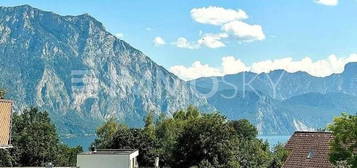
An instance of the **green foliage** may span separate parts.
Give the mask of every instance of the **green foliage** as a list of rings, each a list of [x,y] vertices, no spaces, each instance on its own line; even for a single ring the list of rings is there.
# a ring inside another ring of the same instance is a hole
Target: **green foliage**
[[[174,113],[173,118],[165,119],[164,119],[157,124],[156,129],[156,136],[158,144],[161,147],[157,150],[160,158],[160,165],[165,166],[166,166],[174,165],[174,158],[173,153],[175,150],[177,145],[176,145],[178,137],[181,135],[184,130],[184,127],[192,120],[197,119],[201,115],[197,108],[190,106],[189,108],[182,110],[178,111]]]
[[[57,153],[58,152],[56,160],[54,164],[57,165],[71,166],[75,166],[76,164],[77,158],[77,154],[78,154],[84,151],[83,150],[81,146],[79,146],[72,148],[68,147],[68,146],[63,144],[59,144]]]
[[[148,136],[153,139],[155,136],[155,132],[154,117],[154,112],[152,111],[151,110],[147,116],[144,121],[145,123],[144,129],[144,133]]]
[[[155,139],[147,134],[144,129],[129,128],[126,126],[117,123],[113,120],[109,120],[101,127],[97,131],[97,135],[98,137],[93,144],[94,145],[99,148],[106,149],[136,149],[140,150],[140,154],[138,158],[139,165],[153,165],[156,156],[155,153]],[[108,127],[110,131],[105,131]],[[107,137],[108,134],[111,137]],[[111,132],[114,130],[116,132]]]
[[[42,166],[47,163],[51,162],[58,166],[74,166],[76,163],[76,154],[82,151],[81,147],[74,148],[70,148],[65,145],[60,144],[56,129],[49,118],[47,112],[42,112],[35,108],[26,109],[21,115],[13,115],[12,142],[14,148],[5,153],[5,157],[0,157],[0,163],[9,165],[16,166]],[[2,152],[0,155],[4,155]]]
[[[208,160],[204,160],[200,162],[198,166],[198,168],[215,168]]]
[[[219,165],[226,165],[229,160],[230,154],[228,149],[230,140],[234,137],[234,132],[233,128],[228,125],[225,118],[219,115],[214,113],[205,115],[199,118],[191,119],[184,128],[184,130],[180,136],[178,137],[176,146],[174,152],[174,167],[185,167],[198,166],[196,165],[204,160],[208,161],[211,163],[218,162]]]
[[[238,155],[236,155],[236,160],[240,163],[240,167],[245,168],[249,168],[253,167],[258,168],[264,168],[268,167],[271,161],[271,157],[268,144],[264,143],[261,140],[255,139],[251,140],[244,140],[239,144]]]
[[[11,156],[11,153],[6,149],[0,149],[0,167],[13,167],[13,163],[15,162]]]
[[[97,130],[98,137],[94,144],[102,148],[111,149],[140,149],[138,160],[140,166],[148,167],[153,166],[156,157],[160,157],[160,166],[165,167],[180,168],[184,167],[211,168],[270,167],[273,158],[279,161],[280,153],[274,155],[270,152],[267,144],[256,138],[257,134],[256,128],[246,120],[233,121],[229,121],[223,116],[217,113],[207,114],[201,114],[197,108],[191,106],[186,109],[176,112],[171,119],[160,115],[160,121],[154,122],[154,113],[150,112],[145,119],[145,128],[139,129],[129,128],[119,124],[113,124],[114,120],[106,123]]]
[[[116,132],[122,127],[126,127],[125,126],[118,124],[115,120],[115,118],[110,118],[109,120],[105,122],[103,126],[99,127],[96,131],[97,137],[94,143],[92,144],[98,148],[105,148],[110,142],[111,144],[112,139],[111,139]]]
[[[281,168],[286,160],[289,154],[289,152],[285,149],[283,144],[279,144],[274,147],[274,149],[273,156],[271,164],[269,167],[270,168]]]
[[[0,99],[4,99],[6,94],[6,93],[5,89],[1,89],[0,87]]]
[[[346,162],[348,161],[337,161],[335,165],[334,164],[334,168],[351,168],[353,167]]]
[[[27,110],[26,109],[22,115],[14,117],[14,123],[18,123],[13,126],[13,145],[18,149],[19,153],[19,163],[21,163],[21,166],[35,166],[42,165],[48,162],[53,162],[57,159],[55,153],[57,150],[57,145],[59,142],[55,127],[51,124],[47,113],[38,111],[35,107],[31,109]]]
[[[338,117],[335,118],[332,124],[329,125],[328,128],[333,134],[335,138],[334,139],[331,143],[330,152],[329,156],[330,160],[333,164],[337,165],[338,162],[344,161],[348,162],[346,163],[353,166],[351,167],[357,167],[357,115],[349,115],[344,113],[342,116]]]
[[[248,139],[250,140],[256,138],[256,137],[258,134],[258,132],[254,125],[252,125],[249,121],[245,119],[240,119],[242,120],[232,121],[231,122],[231,126],[234,128],[238,135],[239,136],[242,138]]]

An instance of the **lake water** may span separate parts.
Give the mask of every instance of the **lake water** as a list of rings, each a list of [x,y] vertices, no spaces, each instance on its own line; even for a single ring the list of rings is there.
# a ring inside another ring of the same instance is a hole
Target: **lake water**
[[[287,143],[288,139],[289,141],[290,135],[288,136],[279,136],[273,135],[275,136],[258,136],[258,138],[263,139],[263,140],[268,142],[271,148],[277,145],[278,144],[283,144]]]
[[[67,138],[62,138],[62,141],[66,144],[72,147],[74,147],[80,145],[82,146],[84,151],[88,151],[89,148],[92,142],[94,142],[95,138],[95,136],[83,136],[79,137]],[[259,136],[258,138],[268,142],[271,148],[278,144],[283,143],[283,144],[287,142],[290,137],[291,136]]]
[[[92,135],[94,136],[83,136],[79,137],[65,138],[61,138],[62,142],[72,147],[75,147],[80,145],[80,147],[81,145],[84,151],[88,151],[91,144],[92,143],[93,143],[96,137],[96,136]]]

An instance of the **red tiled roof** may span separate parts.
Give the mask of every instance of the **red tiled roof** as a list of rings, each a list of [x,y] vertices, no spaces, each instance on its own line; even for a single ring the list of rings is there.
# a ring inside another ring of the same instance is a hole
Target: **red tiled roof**
[[[328,132],[295,132],[293,136],[289,140],[285,147],[290,153],[286,161],[283,166],[283,168],[333,168],[333,165],[329,161],[329,155],[328,157],[329,149],[329,142],[333,139],[333,135]]]

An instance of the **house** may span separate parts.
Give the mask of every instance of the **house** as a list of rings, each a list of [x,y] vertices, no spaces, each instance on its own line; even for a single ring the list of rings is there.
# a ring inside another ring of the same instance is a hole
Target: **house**
[[[12,109],[12,101],[7,100],[3,99],[0,99],[0,148],[10,148],[11,146],[11,141],[10,143],[11,137],[11,127]]]
[[[287,143],[285,147],[289,152],[289,155],[282,168],[333,168],[332,162],[330,163],[328,154],[329,152],[329,144],[333,137],[332,133],[328,132],[305,132],[299,131],[294,133]]]
[[[137,150],[116,150],[113,149],[109,150],[95,150],[91,152],[85,152],[78,155],[77,156],[77,167],[80,168],[138,168],[137,157],[139,155],[139,151]]]

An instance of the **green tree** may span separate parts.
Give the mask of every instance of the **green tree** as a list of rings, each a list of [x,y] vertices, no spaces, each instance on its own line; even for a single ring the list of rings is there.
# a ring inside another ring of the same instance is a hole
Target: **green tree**
[[[180,136],[181,135],[183,131],[185,126],[192,120],[196,119],[197,118],[201,115],[197,108],[193,107],[194,106],[190,106],[186,109],[180,110],[175,113],[174,113],[172,118],[163,119],[157,123],[156,130],[156,136],[158,143],[160,147],[157,151],[158,151],[158,155],[160,158],[160,165],[164,166],[169,167],[174,164],[174,159],[173,152],[176,146],[177,140],[179,135]]]
[[[258,139],[247,140],[243,139],[239,144],[238,151],[236,157],[236,159],[239,163],[241,168],[250,168],[252,167],[257,168],[264,168],[268,167],[271,161],[271,153],[269,150],[269,145],[265,143]]]
[[[1,89],[0,87],[0,99],[4,99],[6,94],[6,93],[5,89]]]
[[[328,125],[328,129],[333,132],[334,138],[331,143],[330,152],[329,157],[331,162],[336,165],[339,162],[343,161],[347,161],[347,163],[353,167],[357,167],[357,115],[349,115],[343,112],[342,116],[338,117],[335,118],[332,124]]]
[[[145,134],[148,134],[146,135],[153,139],[155,138],[155,131],[154,116],[154,112],[152,111],[150,111],[147,116],[146,116],[144,120],[145,124],[144,126],[144,130],[143,130]]]
[[[230,123],[233,128],[234,128],[238,135],[239,136],[242,138],[251,140],[252,139],[256,138],[256,137],[258,134],[258,132],[255,126],[251,124],[248,120],[244,119],[240,119],[242,120],[232,121]]]
[[[186,119],[194,119],[199,117],[200,116],[200,112],[199,112],[198,108],[192,105],[191,105],[187,108],[186,113]]]
[[[190,120],[185,127],[181,135],[178,137],[176,146],[173,153],[174,159],[174,163],[173,167],[185,167],[198,166],[202,161],[209,162],[215,166],[224,166],[228,165],[229,160],[231,157],[229,149],[232,147],[230,143],[231,139],[234,138],[234,129],[227,124],[226,119],[222,116],[216,113],[212,114],[206,114],[201,117]]]
[[[144,129],[130,128],[124,125],[119,124],[114,120],[109,120],[102,126],[97,130],[97,138],[93,144],[99,148],[108,149],[138,149],[140,152],[138,157],[138,161],[139,165],[144,166],[153,166],[155,161],[156,153],[156,142],[154,138],[146,133]],[[109,129],[110,131],[105,130]]]
[[[9,151],[6,149],[0,149],[0,167],[13,167],[14,161],[14,160],[11,155]]]
[[[204,160],[200,162],[198,166],[198,168],[215,168],[214,165],[212,165],[208,160]]]
[[[103,126],[99,127],[96,131],[97,138],[96,138],[94,143],[92,145],[96,146],[98,148],[103,148],[107,147],[109,143],[111,143],[113,135],[122,127],[127,127],[123,125],[121,125],[118,123],[117,123],[115,118],[111,118],[105,122]]]
[[[0,156],[7,156],[5,157],[0,157],[0,163],[9,165],[11,162],[12,166],[42,166],[49,162],[51,162],[58,166],[74,166],[76,163],[76,155],[82,151],[81,147],[74,148],[70,148],[60,143],[59,138],[57,134],[55,126],[52,124],[47,112],[40,111],[36,108],[25,109],[22,114],[13,116],[12,139],[12,143],[14,148],[9,150],[7,153],[0,152]]]
[[[78,154],[84,151],[83,150],[81,146],[76,146],[78,147],[71,148],[64,144],[59,144],[58,147],[58,152],[56,161],[54,163],[55,165],[68,166],[75,166],[77,161],[77,154]]]
[[[49,118],[47,112],[41,112],[36,108],[32,108],[24,111],[23,115],[13,117],[14,123],[16,123],[13,128],[13,144],[19,152],[19,163],[23,166],[39,166],[43,165],[48,162],[55,162],[56,158],[57,144],[59,143],[59,139],[57,135],[55,126],[51,123]]]
[[[141,129],[128,128],[127,126],[121,125],[116,129],[112,129],[112,131],[105,131],[113,127],[107,125],[118,125],[116,124],[105,124],[97,130],[98,137],[95,142],[98,145],[108,149],[139,149],[140,153],[138,160],[140,166],[153,166],[156,157],[160,156],[160,165],[164,167],[171,167],[175,168],[188,167],[236,168],[265,167],[269,166],[273,157],[269,149],[269,145],[256,138],[257,132],[255,127],[246,120],[230,121],[218,113],[205,114],[201,114],[197,108],[191,106],[186,109],[180,110],[173,114],[173,118],[168,118],[161,116],[159,122],[154,122],[153,112],[150,112],[145,119],[145,126]],[[113,130],[116,130],[114,134]]]
[[[283,144],[279,144],[274,147],[271,165],[268,167],[273,168],[281,168],[286,160],[289,154],[289,153],[285,148]]]
[[[117,149],[137,149],[140,151],[140,155],[138,157],[138,161],[139,165],[144,166],[153,166],[156,156],[156,148],[157,148],[155,139],[149,136],[141,129],[129,128],[131,129],[125,128],[118,130],[114,136],[113,135],[113,140],[111,144],[109,144],[108,148]]]

